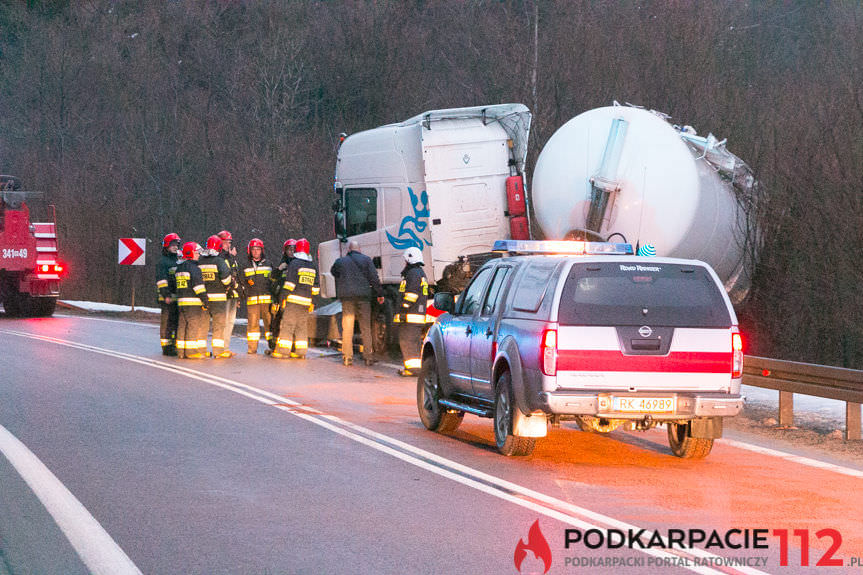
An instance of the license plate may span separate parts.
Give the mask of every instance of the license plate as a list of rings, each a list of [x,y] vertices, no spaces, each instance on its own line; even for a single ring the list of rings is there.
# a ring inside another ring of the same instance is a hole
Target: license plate
[[[624,412],[651,413],[674,413],[676,406],[676,399],[672,397],[668,398],[644,397],[614,397],[612,403],[613,411]]]

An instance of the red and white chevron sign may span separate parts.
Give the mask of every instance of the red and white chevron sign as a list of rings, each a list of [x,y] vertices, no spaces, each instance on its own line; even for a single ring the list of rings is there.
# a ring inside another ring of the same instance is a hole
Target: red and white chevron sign
[[[121,265],[145,265],[146,238],[119,238],[119,250],[118,263]]]

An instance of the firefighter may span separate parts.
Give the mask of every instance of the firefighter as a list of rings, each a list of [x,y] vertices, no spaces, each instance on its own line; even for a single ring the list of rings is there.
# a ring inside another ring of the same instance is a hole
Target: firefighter
[[[396,314],[393,321],[400,323],[399,332],[399,344],[403,359],[404,368],[399,370],[399,374],[406,377],[414,376],[421,366],[420,349],[426,321],[426,311],[428,292],[428,284],[423,267],[423,253],[418,247],[410,247],[402,254],[406,264],[401,273],[403,279],[399,287],[400,299]]]
[[[303,238],[296,242],[294,257],[285,272],[281,295],[280,307],[284,309],[276,349],[272,352],[272,356],[278,358],[294,357],[305,358],[308,347],[308,316],[314,307],[312,297],[319,294],[317,273],[310,255],[310,245],[307,239]],[[293,345],[295,353],[290,351]]]
[[[264,256],[264,241],[254,237],[247,245],[248,265],[243,271],[242,283],[246,297],[247,315],[248,321],[247,332],[248,354],[257,354],[258,343],[261,338],[260,322],[264,322],[265,339],[272,337],[269,329],[271,317],[270,306],[272,302],[271,289],[271,276],[272,268]]]
[[[156,285],[161,312],[160,329],[160,340],[163,356],[177,356],[176,337],[178,322],[178,309],[176,299],[177,288],[175,278],[175,272],[178,265],[178,251],[181,240],[177,233],[169,233],[164,238],[161,258],[157,264],[156,273]]]
[[[239,266],[236,257],[237,252],[236,248],[232,246],[232,233],[226,230],[223,230],[217,234],[222,241],[221,256],[226,262],[232,273],[232,287],[228,290],[227,309],[227,315],[224,339],[227,348],[229,348],[237,313],[238,304],[241,298],[241,288],[239,276]]]
[[[228,316],[228,291],[232,288],[233,280],[230,268],[225,260],[221,255],[222,241],[217,234],[208,238],[205,255],[200,258],[199,265],[209,301],[208,309],[212,325],[212,357],[217,358],[229,358],[234,355],[230,350],[230,340],[225,339],[226,324]]]
[[[188,242],[183,245],[182,253],[184,260],[178,265],[175,275],[177,287],[177,300],[179,311],[179,321],[177,337],[178,357],[188,359],[198,359],[205,358],[208,323],[207,308],[209,302],[198,261],[201,251],[201,246],[194,242]]]
[[[283,255],[279,265],[272,273],[272,296],[270,329],[272,335],[268,340],[269,348],[266,353],[272,353],[275,349],[276,345],[276,341],[280,332],[280,325],[283,314],[283,308],[279,305],[284,278],[287,268],[294,257],[294,252],[297,241],[294,239],[287,239],[283,245]]]

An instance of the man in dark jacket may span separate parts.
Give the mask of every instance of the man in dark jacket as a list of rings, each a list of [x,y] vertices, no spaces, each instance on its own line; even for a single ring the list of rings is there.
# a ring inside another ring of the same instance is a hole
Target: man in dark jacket
[[[171,233],[164,236],[162,254],[156,268],[156,286],[158,294],[158,299],[161,309],[160,338],[163,355],[173,356],[177,355],[176,344],[176,336],[179,318],[179,313],[176,298],[176,289],[175,272],[178,265],[178,250],[181,238],[175,233]]]
[[[363,355],[367,366],[375,362],[371,326],[371,299],[374,295],[380,305],[384,302],[383,292],[380,280],[371,258],[361,253],[359,243],[352,240],[348,245],[348,253],[335,261],[330,270],[335,279],[337,297],[342,303],[342,341],[343,363],[347,366],[352,365],[354,322],[359,321],[363,345]]]

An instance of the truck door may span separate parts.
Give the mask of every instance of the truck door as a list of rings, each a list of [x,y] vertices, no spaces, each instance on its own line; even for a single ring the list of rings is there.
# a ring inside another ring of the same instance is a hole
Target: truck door
[[[449,379],[453,388],[462,393],[472,393],[470,356],[471,346],[471,336],[474,328],[473,324],[488,282],[491,272],[491,268],[483,268],[476,274],[468,287],[462,294],[451,319],[447,322],[443,330]]]
[[[473,391],[475,395],[489,398],[493,397],[493,386],[491,380],[491,370],[496,348],[495,344],[496,340],[497,324],[502,300],[511,270],[510,266],[499,266],[496,270],[492,279],[477,316],[473,322],[470,347],[470,363]]]
[[[362,253],[372,258],[380,257],[381,253],[380,242],[380,232],[378,228],[378,219],[380,199],[377,188],[365,187],[347,187],[344,192],[346,236],[352,240],[356,240],[360,244]],[[346,246],[342,248],[342,252],[346,251]]]

